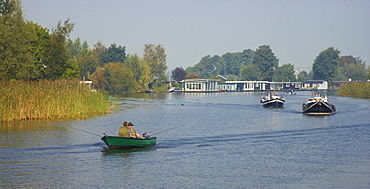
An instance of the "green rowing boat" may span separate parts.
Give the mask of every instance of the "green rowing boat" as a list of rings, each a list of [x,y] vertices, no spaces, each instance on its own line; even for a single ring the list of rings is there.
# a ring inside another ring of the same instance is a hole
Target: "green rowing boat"
[[[100,139],[103,140],[110,150],[130,149],[137,148],[143,148],[153,146],[156,144],[156,137],[140,138],[119,137],[117,137],[119,136],[104,136]]]

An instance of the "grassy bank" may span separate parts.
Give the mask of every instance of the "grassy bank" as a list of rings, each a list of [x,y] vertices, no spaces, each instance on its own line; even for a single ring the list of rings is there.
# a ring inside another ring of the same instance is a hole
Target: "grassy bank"
[[[350,82],[352,83],[348,83],[342,84],[338,90],[338,94],[342,96],[360,97],[370,97],[370,83],[360,83]]]
[[[78,80],[58,80],[56,81],[39,81],[35,82],[15,81],[0,81],[0,121],[5,122],[18,120],[39,119],[78,119],[85,118],[89,115],[106,113],[110,111],[110,103],[107,95],[97,92],[92,92],[88,86],[80,84]]]

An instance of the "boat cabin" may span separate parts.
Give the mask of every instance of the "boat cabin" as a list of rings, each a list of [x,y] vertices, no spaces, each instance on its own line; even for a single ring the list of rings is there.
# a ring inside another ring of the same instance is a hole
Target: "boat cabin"
[[[328,82],[323,80],[307,80],[307,81],[303,83],[302,89],[311,90],[327,90],[328,88]]]
[[[182,88],[181,90],[184,92],[215,92],[219,91],[218,86],[219,79],[186,79],[186,80],[180,81]]]

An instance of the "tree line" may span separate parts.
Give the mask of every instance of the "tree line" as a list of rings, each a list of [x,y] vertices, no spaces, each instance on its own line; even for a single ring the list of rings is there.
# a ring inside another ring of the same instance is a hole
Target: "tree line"
[[[73,40],[68,37],[75,25],[68,20],[58,23],[52,31],[24,18],[20,0],[6,0],[0,2],[0,80],[23,80],[27,81],[40,80],[72,79],[76,78],[92,80],[95,88],[109,91],[113,93],[132,92],[138,92],[152,89],[162,91],[168,87],[164,84],[167,80],[166,73],[167,67],[165,50],[163,45],[145,44],[142,58],[137,54],[126,54],[126,47],[113,43],[108,48],[98,41],[91,49],[86,41],[82,42],[80,38]],[[279,66],[279,61],[269,45],[261,45],[256,50],[248,49],[238,52],[212,56],[208,55],[203,57],[198,63],[185,69],[177,66],[171,73],[172,78],[177,81],[189,78],[215,78],[219,75],[233,75],[238,76],[243,80],[292,81],[304,81],[308,79],[326,80],[330,82],[337,80],[366,80],[370,78],[369,69],[361,59],[350,56],[340,56],[340,51],[331,47],[319,53],[314,62],[309,72],[303,71],[296,73],[294,65],[289,63]]]
[[[350,79],[354,81],[365,81],[370,78],[370,65],[367,69],[365,63],[359,57],[355,59],[352,55],[346,56],[340,56],[340,51],[331,47],[319,53],[315,60],[309,73],[302,71],[298,73],[295,70],[293,65],[289,63],[279,66],[279,61],[269,45],[263,45],[255,50],[248,49],[241,52],[223,54],[222,56],[216,55],[212,57],[208,55],[201,58],[200,62],[191,67],[186,68],[185,72],[188,74],[192,73],[202,78],[216,78],[217,75],[235,75],[240,76],[241,80],[255,80],[278,81],[298,81],[303,82],[309,79],[320,80],[325,80],[332,84],[333,81],[347,81]]]
[[[144,47],[144,54],[142,59],[137,54],[127,55],[125,46],[121,46],[114,43],[106,48],[101,42],[97,42],[91,50],[86,41],[82,42],[80,38],[73,40],[69,39],[69,34],[73,31],[74,25],[68,19],[63,22],[59,21],[54,29],[50,31],[34,22],[25,20],[23,13],[20,0],[6,0],[0,2],[0,80],[22,80],[26,81],[43,80],[72,79],[78,78],[92,80],[97,89],[107,90],[114,93],[143,91],[150,89],[156,89],[161,90],[163,81],[167,80],[165,74],[167,69],[165,49],[162,45],[146,44]]]

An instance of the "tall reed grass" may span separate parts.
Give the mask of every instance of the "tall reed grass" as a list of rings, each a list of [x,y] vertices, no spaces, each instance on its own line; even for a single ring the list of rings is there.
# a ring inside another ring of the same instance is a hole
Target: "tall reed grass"
[[[0,81],[0,121],[7,122],[18,120],[41,119],[77,119],[86,118],[90,115],[95,114],[101,114],[109,112],[111,107],[108,95],[98,92],[91,91],[90,87],[83,84],[80,84],[78,80],[57,80],[55,81],[34,81],[30,82],[22,81]]]
[[[362,97],[370,97],[370,83],[361,83],[352,82],[348,83],[342,84],[338,90],[338,94],[342,96]]]

